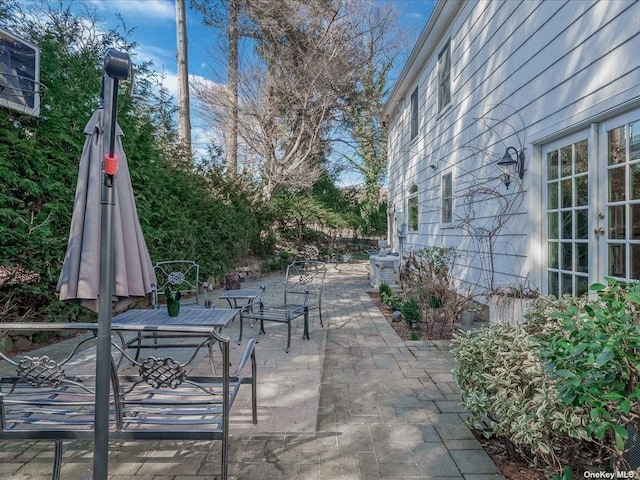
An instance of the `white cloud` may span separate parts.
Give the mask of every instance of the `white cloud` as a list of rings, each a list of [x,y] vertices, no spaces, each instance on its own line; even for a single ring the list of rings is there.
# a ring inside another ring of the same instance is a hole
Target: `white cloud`
[[[141,63],[151,61],[153,62],[153,70],[160,72],[172,72],[174,75],[177,69],[176,50],[170,49],[154,45],[143,43],[137,45],[135,52],[135,63]]]
[[[178,79],[177,74],[165,73],[162,80],[162,85],[167,89],[169,93],[174,99],[177,103],[178,93]]]
[[[166,19],[175,20],[175,4],[173,0],[111,0],[107,1],[103,0],[92,0],[88,3],[95,6],[98,11],[103,12],[119,13],[124,16],[135,15],[140,21],[142,17],[147,21],[150,19]]]

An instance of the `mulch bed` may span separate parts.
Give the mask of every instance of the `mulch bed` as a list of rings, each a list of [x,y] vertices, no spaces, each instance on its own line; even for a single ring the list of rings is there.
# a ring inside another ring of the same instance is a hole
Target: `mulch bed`
[[[377,292],[369,292],[369,296],[383,314],[400,338],[405,341],[445,339],[451,339],[453,335],[453,323],[451,319],[446,317],[443,311],[439,309],[432,309],[427,313],[428,317],[416,325],[416,328],[412,328],[408,323],[402,320],[394,322],[393,313],[389,307],[381,302]]]

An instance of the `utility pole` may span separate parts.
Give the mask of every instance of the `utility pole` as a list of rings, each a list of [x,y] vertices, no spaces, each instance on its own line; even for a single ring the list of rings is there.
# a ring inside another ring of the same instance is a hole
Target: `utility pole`
[[[229,54],[228,75],[229,87],[232,99],[231,106],[231,114],[230,137],[228,142],[227,161],[227,171],[228,175],[236,175],[238,171],[238,76],[239,65],[238,58],[238,41],[239,37],[238,28],[238,12],[239,8],[236,0],[229,0]]]
[[[177,35],[177,53],[178,75],[178,137],[185,147],[191,156],[191,133],[190,110],[189,80],[188,75],[188,63],[186,23],[185,0],[175,0]]]

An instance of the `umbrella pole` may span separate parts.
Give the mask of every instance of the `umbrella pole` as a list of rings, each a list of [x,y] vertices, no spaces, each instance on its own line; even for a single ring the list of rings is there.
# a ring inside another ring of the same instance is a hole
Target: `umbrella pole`
[[[117,159],[114,155],[114,140],[117,110],[118,79],[128,78],[130,70],[130,60],[128,55],[110,49],[105,57],[104,76],[104,110],[103,117],[104,179],[102,186],[101,211],[100,280],[98,306],[98,323],[96,365],[95,420],[93,473],[93,480],[107,480],[108,470],[109,434],[109,410],[111,367],[111,330],[112,308],[111,304],[114,290],[113,219],[114,193],[114,182],[117,169]]]

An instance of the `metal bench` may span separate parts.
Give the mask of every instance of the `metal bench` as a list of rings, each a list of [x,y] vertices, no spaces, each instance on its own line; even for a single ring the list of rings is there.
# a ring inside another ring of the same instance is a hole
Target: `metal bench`
[[[261,292],[258,299],[242,307],[240,318],[240,330],[239,341],[242,341],[244,319],[260,321],[260,334],[265,334],[264,321],[287,323],[287,342],[286,353],[290,351],[291,335],[291,323],[294,319],[303,317],[304,321],[303,339],[309,339],[309,311],[318,310],[321,327],[324,327],[322,317],[322,292],[327,269],[325,263],[320,261],[294,261],[287,267],[284,285],[284,303],[266,307],[264,303],[265,286],[261,286]]]
[[[229,442],[229,415],[240,386],[248,383],[252,385],[252,408],[253,424],[257,423],[255,341],[248,342],[234,372],[230,373],[229,339],[213,329],[202,327],[180,327],[202,335],[203,339],[199,346],[188,351],[181,349],[175,351],[174,357],[134,359],[128,353],[123,334],[135,331],[141,327],[113,325],[112,331],[116,334],[112,343],[111,388],[108,431],[103,432],[111,440],[221,440],[221,479],[227,479]],[[3,330],[13,331],[72,330],[89,332],[78,337],[72,348],[55,358],[52,353],[46,355],[28,354],[12,359],[0,353],[13,367],[13,373],[2,374],[0,381],[0,440],[52,440],[56,443],[52,478],[60,479],[64,440],[93,440],[95,433],[95,359],[92,355],[97,328],[95,324],[58,324],[20,323],[2,325]],[[219,344],[221,375],[212,374],[215,344]],[[250,375],[242,374],[251,363]],[[209,362],[203,360],[203,354],[209,356]],[[157,326],[160,331],[172,330]]]

